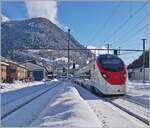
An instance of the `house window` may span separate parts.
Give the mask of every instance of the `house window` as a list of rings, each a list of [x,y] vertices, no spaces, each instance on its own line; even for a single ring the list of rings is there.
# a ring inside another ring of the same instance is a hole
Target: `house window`
[[[16,71],[16,69],[10,69],[8,70],[12,73],[15,73]]]

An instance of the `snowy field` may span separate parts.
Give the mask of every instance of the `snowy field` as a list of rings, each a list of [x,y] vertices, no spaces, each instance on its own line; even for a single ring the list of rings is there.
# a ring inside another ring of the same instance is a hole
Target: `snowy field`
[[[65,128],[147,128],[147,126],[140,121],[124,112],[114,106],[108,102],[104,101],[78,85],[74,84],[70,82],[69,83],[65,81],[53,80],[55,81],[50,81],[46,83],[42,82],[36,85],[35,83],[30,86],[28,86],[21,88],[16,88],[12,90],[3,91],[2,96],[2,113],[6,112],[16,107],[39,94],[40,93],[48,89],[48,91],[34,100],[27,104],[21,107],[21,108],[2,119],[2,126],[9,127],[42,127]],[[134,105],[130,107],[135,107]]]
[[[10,84],[8,83],[1,83],[0,88],[1,86],[1,92],[4,92],[16,90],[27,87],[38,85],[44,84],[44,83],[42,80],[41,82],[37,81],[31,82],[27,82],[15,81],[15,82]]]
[[[127,98],[134,102],[147,108],[149,108],[149,95],[150,97],[149,88],[150,90],[149,86],[149,83],[144,83],[136,81],[132,82],[129,82],[127,88]]]

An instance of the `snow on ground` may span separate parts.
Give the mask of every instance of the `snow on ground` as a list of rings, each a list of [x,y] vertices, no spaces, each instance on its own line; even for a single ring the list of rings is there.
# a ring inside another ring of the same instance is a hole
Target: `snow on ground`
[[[140,117],[144,117],[142,118],[149,120],[149,116],[150,112],[149,114],[149,109],[142,106],[141,106],[129,101],[127,98],[121,97],[123,98],[115,98],[111,101],[113,102],[117,104],[118,104],[124,108],[125,108],[130,111],[140,116]]]
[[[97,118],[95,114],[91,109],[87,103],[81,98],[78,92],[74,87],[69,84],[65,83],[59,87],[59,90],[57,90],[56,95],[54,95],[48,105],[47,105],[46,109],[44,109],[37,119],[33,122],[31,126],[38,127],[53,127],[66,128],[73,127],[78,128],[82,127],[101,128],[102,126],[102,125]]]
[[[149,93],[150,95],[149,90],[149,83],[143,83],[136,81],[137,82],[133,81],[135,82],[129,82],[127,86],[127,97],[132,100],[137,102],[143,106],[148,108],[149,106],[149,95],[150,97]]]
[[[11,127],[30,127],[28,126],[37,127],[52,127],[67,128],[71,127],[78,128],[144,128],[148,127],[143,124],[143,123],[117,108],[111,104],[97,97],[88,91],[78,85],[55,79],[55,80],[47,82],[44,84],[42,83],[36,86],[32,86],[21,88],[17,90],[9,91],[2,93],[2,105],[5,105],[13,100],[17,100],[22,97],[30,93],[31,94],[38,90],[43,89],[47,87],[55,87],[43,95],[39,97],[17,111],[2,120],[2,126]]]
[[[33,120],[35,120],[40,113],[46,106],[49,102],[51,98],[52,97],[54,96],[57,91],[57,90],[59,86],[57,88],[53,88],[53,91],[50,91],[46,93],[47,94],[41,96],[35,100],[34,100],[28,104],[17,111],[13,113],[7,117],[2,120],[1,121],[2,126],[5,127],[26,127],[30,125],[31,124]],[[2,96],[2,100],[4,105],[8,100],[14,100],[15,98],[22,97],[22,93],[23,95],[30,92],[32,92],[31,93],[36,90],[45,87],[43,85],[39,85],[39,86],[28,87],[13,91],[7,92],[6,93],[8,94],[3,93]],[[46,84],[50,87],[57,86],[55,85],[60,85],[60,82],[56,81],[52,81],[54,82],[49,82]],[[3,100],[6,98],[7,98],[7,101]],[[4,109],[8,109],[6,108],[4,107]],[[7,107],[9,107],[8,104]],[[23,100],[25,100],[24,98]],[[2,110],[3,112],[3,109]]]
[[[73,127],[77,128],[84,127],[96,127],[101,128],[102,125],[97,118],[95,114],[91,109],[87,103],[80,96],[78,92],[74,87],[69,84],[66,84],[66,82],[54,81],[47,83],[48,86],[51,86],[58,85],[50,91],[43,95],[37,99],[31,102],[27,105],[2,120],[2,126],[5,127],[25,127],[32,126],[38,127],[42,126],[49,127],[55,127],[64,128]],[[23,88],[19,90],[15,90],[13,94],[12,90],[11,92],[6,92],[7,94],[7,103],[9,99],[9,98],[13,99],[18,97],[17,94],[22,95],[22,93],[29,92],[29,90],[24,88]],[[43,86],[38,86],[30,87],[30,91],[32,92],[36,88],[44,87],[45,86],[41,85]],[[3,97],[5,93],[3,93],[2,99],[5,98]],[[6,104],[6,101],[2,102]]]
[[[44,82],[42,81],[37,81],[29,82],[15,81],[15,82],[10,84],[8,83],[1,83],[0,85],[2,94],[4,92],[16,90],[27,87],[38,85],[44,84]]]
[[[74,86],[76,87],[79,92],[79,93],[84,100],[89,104],[97,116],[99,120],[102,124],[103,128],[146,128],[147,126],[138,120],[124,112],[114,106],[108,102],[104,101],[98,97],[97,97],[90,92],[84,89],[78,85]]]
[[[8,92],[2,93],[1,97],[2,97],[1,105],[2,111],[1,115],[3,115],[7,113],[17,107],[28,101],[38,95],[52,87],[53,86],[50,86],[47,84],[38,84],[40,85],[25,87],[27,88],[23,88],[16,90]],[[53,85],[54,82],[51,82],[52,85]]]

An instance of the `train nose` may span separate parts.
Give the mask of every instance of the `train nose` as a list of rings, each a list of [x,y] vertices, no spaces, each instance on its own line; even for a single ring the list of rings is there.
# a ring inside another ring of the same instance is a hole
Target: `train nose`
[[[119,90],[118,88],[117,92],[121,92],[120,88]]]

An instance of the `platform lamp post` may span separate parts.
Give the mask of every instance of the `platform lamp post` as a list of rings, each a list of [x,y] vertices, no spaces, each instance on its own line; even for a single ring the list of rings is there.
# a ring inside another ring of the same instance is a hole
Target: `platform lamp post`
[[[68,29],[68,63],[67,67],[68,65],[67,72],[67,79],[69,79],[69,70],[70,58],[70,50],[69,52],[70,46],[70,31],[72,30]]]

